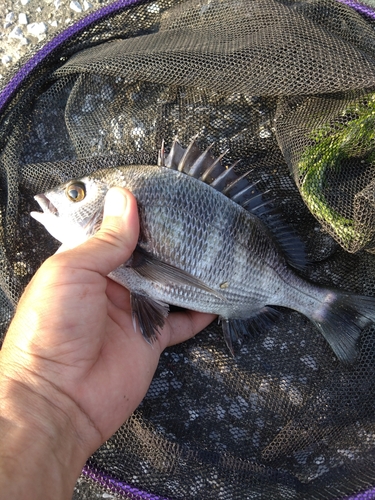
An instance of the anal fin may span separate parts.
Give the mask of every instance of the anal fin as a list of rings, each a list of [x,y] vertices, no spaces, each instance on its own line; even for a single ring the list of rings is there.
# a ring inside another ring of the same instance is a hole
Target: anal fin
[[[233,343],[241,343],[242,335],[242,329],[246,327],[246,320],[238,320],[232,319],[220,318],[223,333],[225,342],[227,346],[233,357],[234,357],[234,350]]]
[[[265,306],[248,318],[244,319],[234,319],[220,318],[225,342],[230,352],[234,357],[234,351],[233,344],[236,343],[241,345],[242,339],[250,334],[259,334],[270,328],[280,316],[281,312],[271,306]]]

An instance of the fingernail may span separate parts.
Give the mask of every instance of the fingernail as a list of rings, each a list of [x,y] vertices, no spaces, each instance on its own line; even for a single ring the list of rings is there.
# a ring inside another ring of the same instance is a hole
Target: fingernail
[[[120,190],[116,188],[111,188],[108,192],[105,199],[105,204],[104,211],[105,215],[114,216],[122,216],[125,211],[127,203],[127,198],[125,194]]]

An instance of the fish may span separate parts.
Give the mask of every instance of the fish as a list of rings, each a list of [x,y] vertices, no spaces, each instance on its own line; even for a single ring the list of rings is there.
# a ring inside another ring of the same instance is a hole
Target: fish
[[[256,182],[249,181],[249,173],[237,174],[237,162],[227,167],[223,159],[226,152],[215,158],[211,153],[211,145],[202,153],[195,136],[185,149],[176,138],[167,155],[163,142],[155,165],[128,165],[98,170],[79,179],[73,179],[45,193],[34,196],[43,212],[31,212],[31,216],[44,225],[48,232],[62,243],[72,247],[88,239],[100,228],[103,216],[104,199],[107,192],[113,186],[125,187],[133,193],[137,201],[141,229],[137,245],[129,260],[110,273],[109,277],[129,289],[134,326],[138,324],[144,338],[152,344],[163,326],[171,306],[216,314],[221,323],[225,341],[230,351],[234,354],[234,343],[239,343],[249,332],[263,329],[280,318],[280,308],[287,308],[297,311],[307,317],[323,335],[340,362],[348,364],[354,363],[358,356],[358,341],[363,330],[375,322],[375,298],[350,293],[316,284],[304,278],[301,272],[306,263],[303,245],[274,209],[267,208],[268,202]]]

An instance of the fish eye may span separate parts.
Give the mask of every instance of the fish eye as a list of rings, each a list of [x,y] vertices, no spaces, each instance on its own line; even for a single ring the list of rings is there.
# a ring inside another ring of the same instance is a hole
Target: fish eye
[[[86,194],[85,185],[81,182],[73,182],[66,187],[65,192],[70,201],[77,202],[81,201],[85,198]]]

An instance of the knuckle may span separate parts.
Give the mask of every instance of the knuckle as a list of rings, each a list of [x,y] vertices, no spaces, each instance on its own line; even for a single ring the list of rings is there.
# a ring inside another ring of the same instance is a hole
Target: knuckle
[[[124,248],[124,242],[121,234],[116,226],[107,225],[106,227],[101,229],[96,233],[95,237],[107,244],[113,247],[120,248]]]

